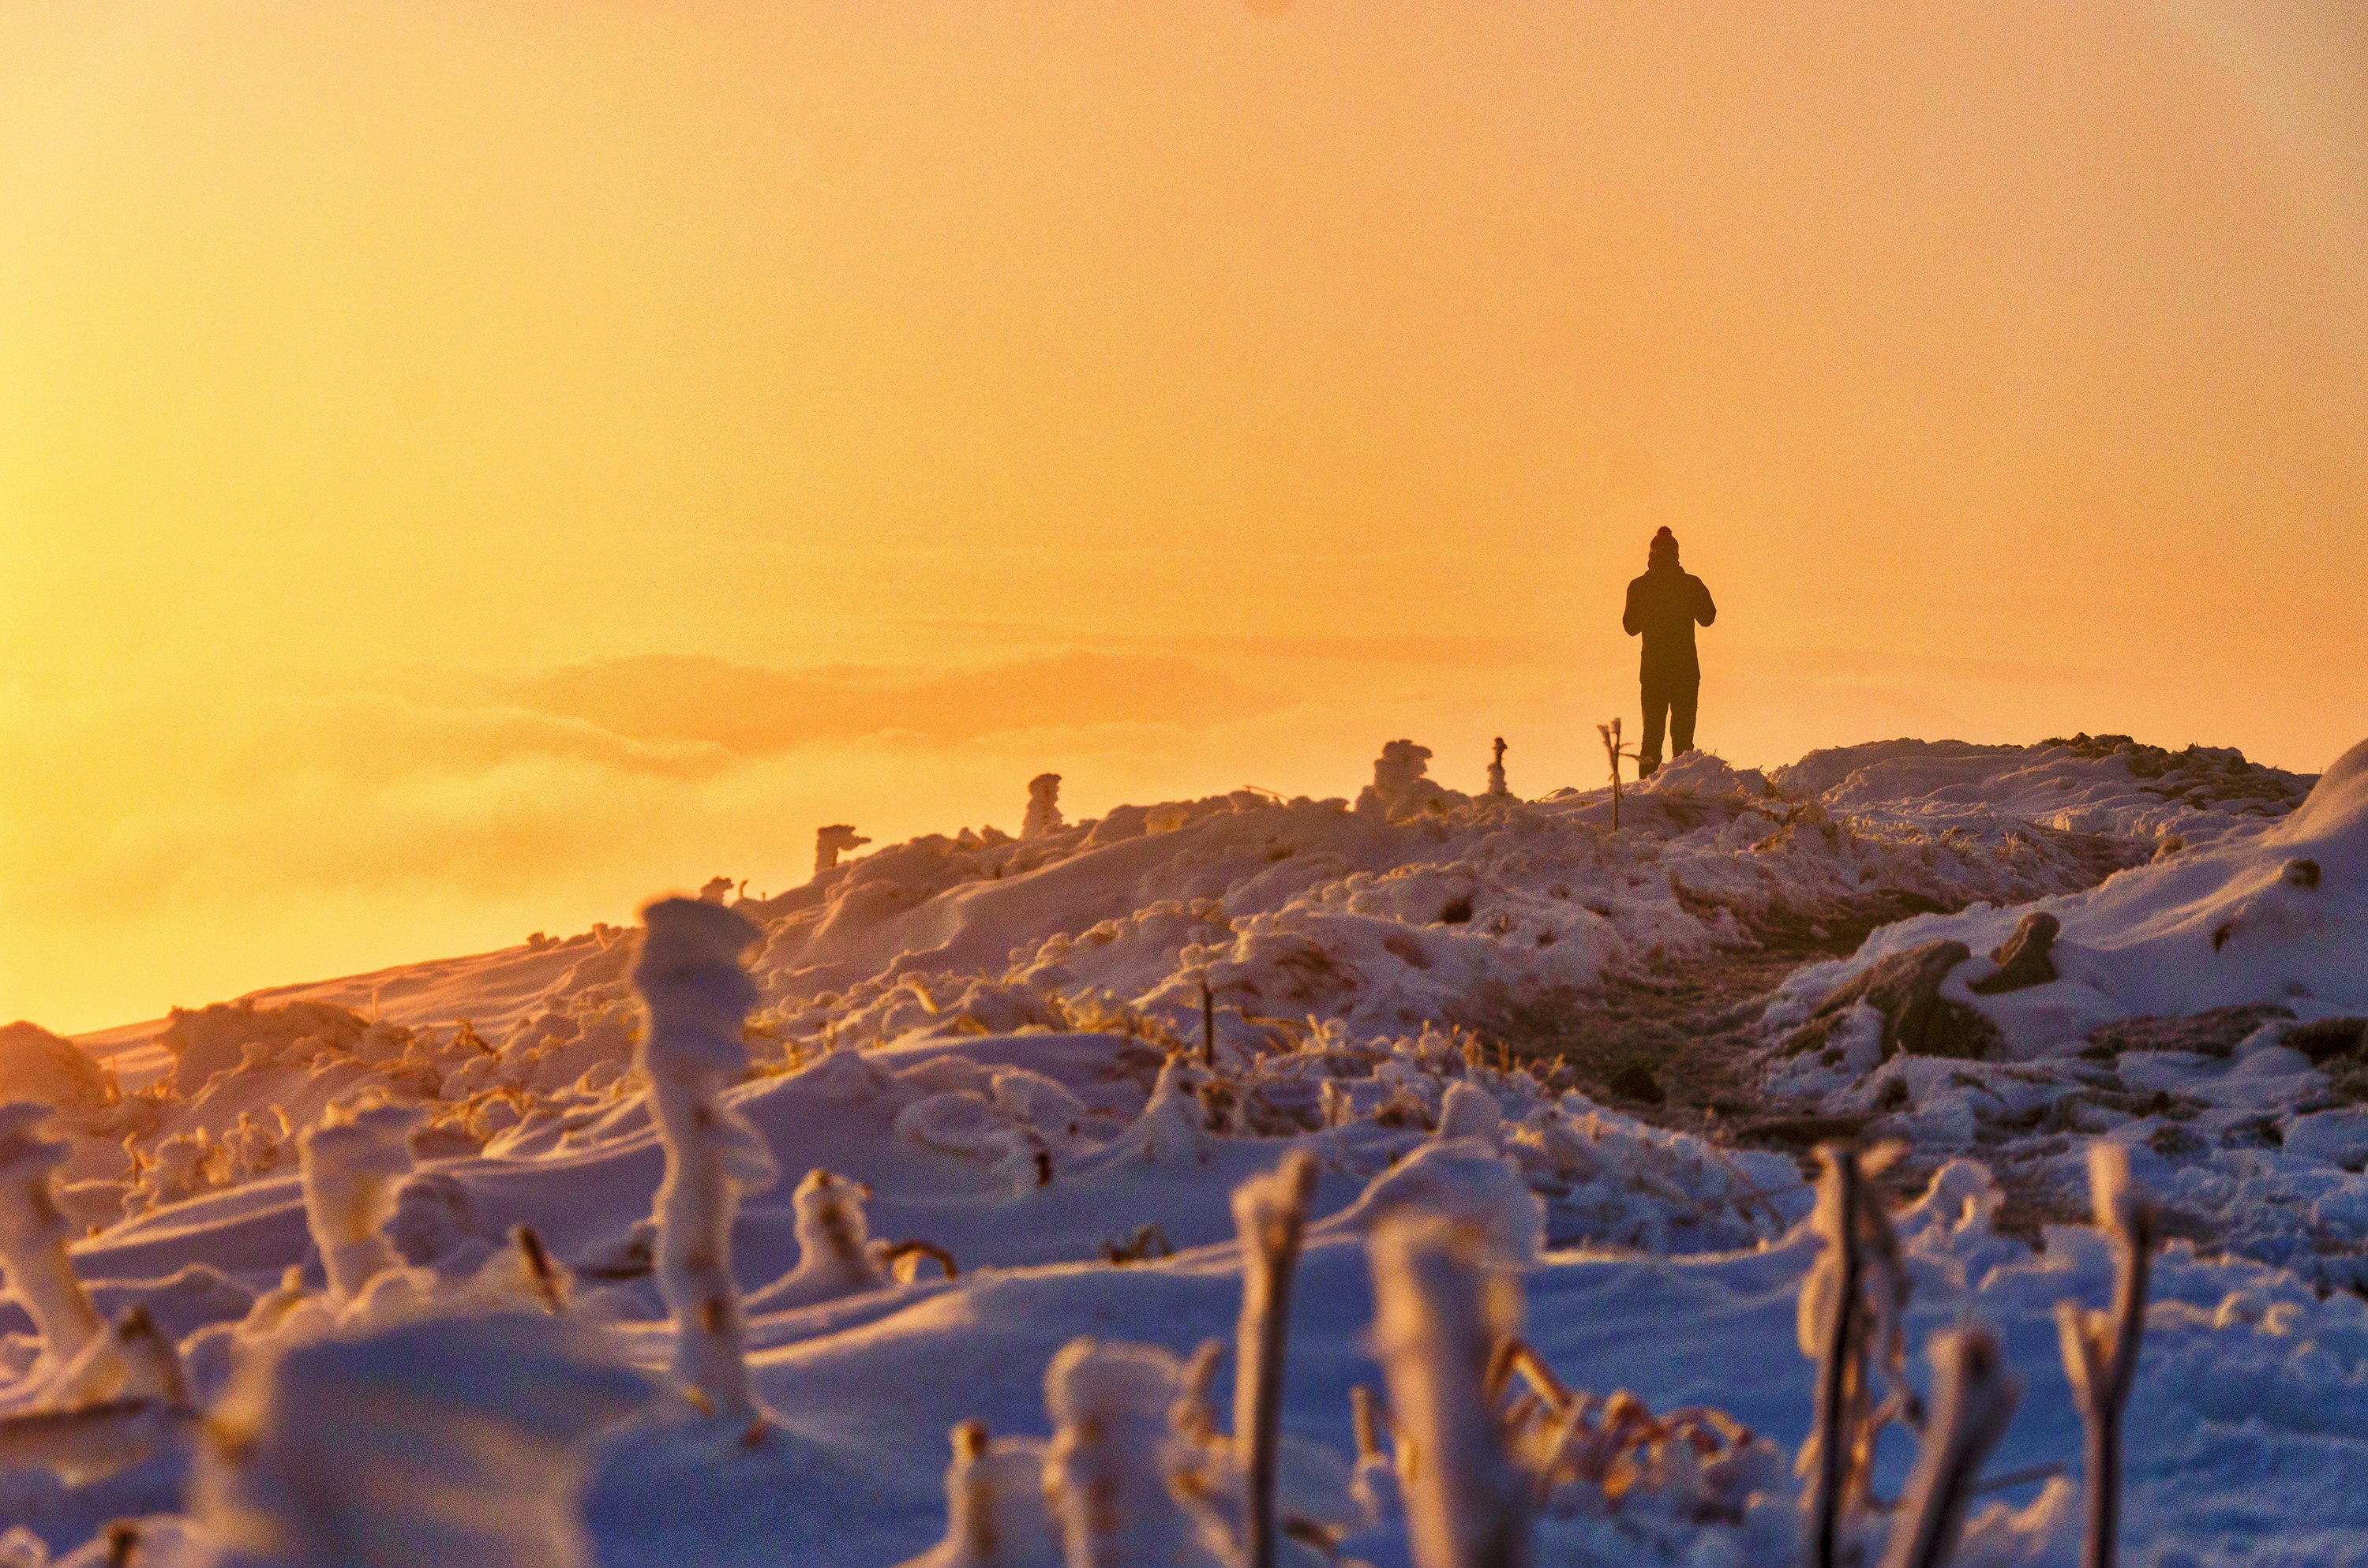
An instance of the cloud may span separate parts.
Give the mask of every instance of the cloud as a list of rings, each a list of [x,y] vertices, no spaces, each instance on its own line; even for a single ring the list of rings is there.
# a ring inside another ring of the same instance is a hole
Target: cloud
[[[66,1028],[89,1028],[278,982],[506,944],[536,928],[579,930],[595,919],[624,920],[645,895],[724,872],[775,892],[803,879],[819,823],[852,819],[881,839],[992,820],[1016,828],[1028,777],[1047,767],[1072,774],[1071,809],[1128,792],[1167,796],[1232,787],[1264,746],[1241,726],[1285,722],[1289,696],[1254,688],[1174,654],[1064,654],[934,676],[871,669],[771,670],[707,659],[625,658],[530,673],[409,672],[347,683],[328,675],[252,682],[0,677],[0,1008]]]
[[[711,742],[745,756],[764,756],[814,743],[906,731],[939,744],[961,744],[1000,733],[1137,722],[1197,727],[1288,706],[1288,699],[1171,653],[1070,653],[927,676],[860,666],[788,670],[736,664],[708,656],[655,654],[604,659],[498,678],[491,687],[504,700],[540,713],[584,721],[611,733],[642,741]]]

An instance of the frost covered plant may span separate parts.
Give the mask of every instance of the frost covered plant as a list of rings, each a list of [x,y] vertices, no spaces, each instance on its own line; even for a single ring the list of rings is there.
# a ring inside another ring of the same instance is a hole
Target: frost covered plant
[[[1023,839],[1044,836],[1060,831],[1066,824],[1057,801],[1062,776],[1049,772],[1034,777],[1029,783],[1030,798],[1020,835]]]
[[[1420,1568],[1520,1568],[1529,1558],[1531,1481],[1509,1458],[1486,1384],[1495,1347],[1518,1328],[1518,1288],[1482,1227],[1413,1210],[1386,1215],[1375,1228],[1369,1246],[1377,1312],[1373,1334],[1402,1442],[1413,1450],[1403,1487],[1414,1562]]]
[[[990,1439],[983,1423],[965,1420],[951,1430],[953,1456],[946,1475],[948,1530],[940,1543],[905,1563],[903,1568],[1051,1568],[1060,1558],[1044,1502],[1044,1444],[1027,1438]]]
[[[632,979],[650,1018],[636,1052],[665,1150],[666,1166],[655,1200],[657,1279],[677,1327],[674,1375],[717,1413],[743,1417],[754,1414],[744,1359],[742,1313],[731,1265],[731,1234],[740,1196],[770,1186],[779,1173],[757,1131],[721,1099],[722,1090],[749,1067],[742,1027],[758,994],[739,957],[760,935],[753,923],[727,906],[673,897],[653,903],[643,911],[644,928]]]
[[[790,1273],[763,1291],[761,1304],[769,1311],[803,1307],[879,1288],[894,1282],[888,1267],[894,1248],[871,1239],[864,1205],[869,1187],[823,1169],[810,1170],[791,1194],[800,1258]]]
[[[814,871],[816,876],[837,869],[841,856],[872,841],[858,833],[852,824],[839,824],[817,827]]]
[[[1237,1365],[1234,1433],[1245,1483],[1245,1531],[1250,1568],[1272,1568],[1276,1548],[1275,1483],[1291,1289],[1316,1172],[1313,1156],[1295,1150],[1272,1173],[1243,1182],[1233,1194],[1233,1210],[1243,1251],[1244,1291],[1237,1333]]]
[[[307,1130],[299,1139],[301,1178],[308,1224],[323,1262],[332,1297],[341,1302],[355,1300],[376,1274],[402,1266],[403,1260],[382,1232],[396,1211],[401,1181],[414,1167],[407,1138],[419,1119],[416,1110],[390,1106],[379,1106],[347,1113],[344,1119]]]
[[[1798,1319],[1801,1348],[1818,1364],[1813,1429],[1799,1461],[1812,1481],[1805,1498],[1808,1559],[1815,1568],[1830,1568],[1841,1558],[1849,1519],[1861,1507],[1871,1475],[1875,1438],[1884,1422],[1898,1416],[1915,1425],[1920,1417],[1904,1377],[1904,1324],[1909,1282],[1896,1233],[1855,1148],[1831,1142],[1819,1147],[1824,1165],[1812,1226],[1825,1246],[1803,1285]],[[1880,1368],[1892,1395],[1880,1408],[1873,1403],[1872,1376]]]
[[[1211,1079],[1203,1068],[1184,1055],[1170,1055],[1161,1071],[1144,1111],[1094,1164],[1165,1164],[1207,1161],[1211,1142],[1201,1090]]]
[[[641,1376],[611,1361],[595,1333],[533,1312],[411,1320],[365,1335],[315,1337],[245,1364],[209,1418],[191,1498],[196,1520],[226,1549],[224,1568],[577,1568],[594,1560],[576,1505],[588,1471],[587,1439],[643,1403],[650,1391]]]
[[[1449,1085],[1443,1097],[1435,1136],[1442,1141],[1460,1138],[1475,1138],[1494,1152],[1501,1146],[1503,1133],[1501,1110],[1492,1095],[1467,1079],[1458,1079]]]
[[[73,1485],[101,1478],[143,1461],[162,1447],[182,1443],[194,1419],[185,1371],[175,1346],[155,1326],[142,1307],[131,1307],[43,1389],[45,1408],[0,1419],[0,1470],[46,1467]]]
[[[538,1231],[527,1223],[514,1225],[509,1233],[517,1280],[545,1311],[557,1315],[567,1311],[571,1282],[566,1270],[552,1257]]]
[[[1079,1337],[1058,1351],[1046,1372],[1046,1401],[1055,1428],[1043,1471],[1043,1486],[1056,1519],[1066,1568],[1230,1568],[1232,1551],[1222,1527],[1178,1481],[1190,1455],[1170,1417],[1182,1381],[1176,1357],[1159,1347]]]
[[[13,1102],[0,1107],[0,1260],[12,1293],[23,1303],[41,1338],[45,1356],[57,1364],[68,1363],[101,1335],[102,1322],[74,1267],[67,1250],[74,1230],[55,1201],[55,1172],[70,1154],[68,1144],[41,1136],[52,1108],[38,1102]]]
[[[1957,1548],[1968,1505],[1975,1490],[1981,1467],[2006,1430],[2021,1394],[2021,1383],[2007,1371],[1998,1340],[1986,1329],[1971,1326],[1936,1335],[1928,1348],[1935,1371],[1935,1397],[1916,1466],[1896,1513],[1882,1562],[1883,1568],[1945,1568]]]
[[[2083,1418],[2086,1513],[2083,1561],[2086,1568],[2111,1568],[2116,1560],[2122,1484],[2122,1420],[2134,1382],[2146,1312],[2151,1256],[2159,1241],[2159,1221],[2153,1205],[2132,1182],[2125,1148],[2100,1140],[2089,1145],[2089,1176],[2097,1224],[2112,1244],[2116,1267],[2112,1302],[2106,1313],[2089,1312],[2071,1301],[2058,1303],[2056,1313],[2066,1372]]]

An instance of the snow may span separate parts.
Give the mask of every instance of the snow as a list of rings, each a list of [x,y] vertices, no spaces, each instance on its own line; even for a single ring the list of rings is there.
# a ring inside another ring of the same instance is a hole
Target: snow
[[[2107,1304],[2114,1260],[2085,1216],[2090,1145],[2117,1147],[2176,1237],[2157,1261],[2128,1425],[2127,1534],[2134,1562],[2338,1563],[2368,1557],[2368,1505],[2348,1483],[2368,1441],[2368,1307],[2352,1292],[2368,1244],[2368,1109],[2341,1037],[2294,1031],[2368,1011],[2368,745],[2308,783],[2231,758],[2079,737],[2038,748],[1884,742],[1759,773],[1692,753],[1627,792],[1615,835],[1608,790],[1464,798],[1428,778],[1423,747],[1391,742],[1357,805],[1246,791],[1064,821],[1044,778],[1025,835],[931,836],[871,850],[848,829],[807,886],[772,899],[660,900],[641,936],[616,930],[258,994],[103,1038],[112,1085],[39,1038],[0,1209],[12,1282],[41,1312],[0,1312],[0,1410],[38,1410],[139,1457],[112,1473],[60,1475],[25,1429],[0,1429],[1,1553],[104,1551],[108,1520],[139,1519],[141,1562],[386,1561],[336,1544],[438,1508],[438,1561],[848,1563],[1236,1560],[1244,1477],[1219,1415],[1238,1367],[1196,1354],[1244,1333],[1269,1264],[1245,1266],[1235,1206],[1269,1232],[1285,1157],[1309,1162],[1281,1392],[1281,1507],[1369,1563],[1445,1561],[1452,1535],[1530,1511],[1538,1561],[1794,1562],[1816,1368],[1799,1332],[1823,1253],[1798,1143],[1753,1132],[1754,1118],[1813,1115],[1906,1146],[1890,1174],[1905,1376],[1929,1390],[1929,1350],[1957,1381],[1941,1424],[1993,1473],[2055,1461],[2068,1476],[1970,1502],[1956,1562],[2071,1562],[2078,1547],[2080,1418],[2058,1354],[2057,1303]],[[1569,1062],[1515,1060],[1487,1028],[1512,1003],[1573,1010],[1746,969],[1873,909],[1901,914],[1845,958],[1807,946],[1701,1031],[1729,1040],[1750,1113],[1622,1101]],[[1786,1057],[1784,1039],[1834,989],[1887,957],[1952,938],[1970,950],[1937,994],[1997,1031],[1980,1060],[1908,1055],[1868,1001],[1839,1010],[1818,1051]],[[146,1426],[51,1380],[131,1307],[187,1375],[184,1396],[116,1348]],[[2052,982],[1990,994],[1987,954],[2036,908],[2059,918]],[[1516,1317],[1538,1360],[1508,1421],[1468,1384]],[[339,1449],[423,1456],[400,1486],[354,1493]],[[188,1434],[190,1404],[254,1434],[251,1466]],[[1897,1434],[1876,1448],[1874,1491],[1897,1494],[1916,1453]],[[1361,1448],[1351,1418],[1359,1386],[1390,1394]],[[1850,1527],[1873,1561],[1890,1528],[1873,1514]],[[1402,1441],[1447,1461],[1401,1473]]]
[[[1874,1060],[1867,1018],[1833,1037],[1842,1052],[1770,1061],[1769,1083],[1801,1103],[1834,1113],[1892,1112],[1884,1124],[1930,1149],[1972,1151],[2018,1130],[2102,1134],[2119,1142],[2177,1214],[2225,1244],[2335,1284],[2367,1280],[2368,1146],[2356,1134],[2357,1050],[2314,1057],[2283,1042],[2302,1024],[2368,1016],[2368,744],[2340,757],[2291,814],[2204,835],[2187,824],[2190,842],[2086,889],[2021,904],[1981,904],[1899,922],[1878,932],[1849,960],[1804,968],[1785,981],[1762,1024],[1776,1038],[1839,983],[1888,957],[1953,938],[1976,955],[1950,973],[1940,996],[1987,1017],[2001,1037],[2000,1061]],[[1975,989],[1998,966],[1978,955],[2001,944],[2033,907],[2057,918],[2052,981],[1993,995]],[[2063,1139],[2024,1138],[1993,1156],[2019,1167],[2018,1178],[2062,1194],[2078,1185],[2078,1156]]]

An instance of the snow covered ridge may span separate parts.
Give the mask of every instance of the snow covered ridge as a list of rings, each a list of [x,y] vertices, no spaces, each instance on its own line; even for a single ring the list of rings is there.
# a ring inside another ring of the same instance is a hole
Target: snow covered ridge
[[[1582,994],[1601,982],[1748,948],[1765,921],[1781,915],[1814,929],[1820,911],[1875,893],[1926,908],[2020,901],[2086,887],[2113,867],[2146,858],[2174,828],[2195,842],[2260,825],[2291,789],[2288,776],[2214,759],[2226,798],[2166,801],[2146,755],[2085,744],[2008,749],[1901,741],[1816,755],[1775,779],[1690,754],[1631,793],[1622,832],[1610,834],[1607,791],[1558,791],[1539,802],[1455,794],[1429,779],[1425,748],[1392,742],[1358,801],[1281,801],[1256,790],[1063,821],[1052,775],[1031,781],[1028,835],[931,835],[842,861],[861,836],[836,824],[814,881],[780,898],[735,904],[767,934],[753,967],[763,1004],[751,1028],[756,1072],[780,1072],[831,1045],[1103,1025],[1149,1040],[1198,1041],[1205,982],[1218,1037],[1244,1050],[1304,1040],[1312,1025],[1338,1024],[1352,1040],[1384,1041],[1458,1019],[1491,1021],[1477,999]],[[62,1040],[0,1046],[0,1084],[66,1108],[68,1208],[79,1223],[103,1226],[292,1165],[294,1134],[360,1092],[421,1107],[434,1153],[504,1152],[581,1130],[639,1093],[627,934],[604,926],[586,935],[177,1013],[153,1042],[113,1058],[134,1092],[120,1095]],[[2077,795],[2087,828],[2052,828],[1982,801],[2055,806]]]
[[[1880,1116],[1880,1125],[1937,1151],[1982,1148],[2008,1176],[2042,1199],[2074,1186],[2071,1134],[2102,1134],[2128,1147],[2143,1176],[2195,1234],[2344,1285],[2368,1278],[2368,743],[2336,762],[2299,808],[2260,832],[2226,834],[2172,848],[2094,887],[2016,906],[1984,905],[1903,921],[1876,933],[1850,960],[1806,968],[1787,980],[1763,1018],[1770,1086],[1830,1113]]]
[[[1444,1084],[1432,1128],[1360,1119],[1258,1140],[1221,1125],[1224,1103],[1246,1104],[1262,1062],[1342,1051],[1167,1056],[1139,1108],[1101,1137],[1089,1126],[1134,1044],[1122,1036],[1035,1035],[835,1051],[803,1071],[724,1089],[752,988],[730,956],[754,929],[717,905],[655,904],[634,976],[649,1015],[643,1066],[680,1098],[612,1121],[574,1152],[452,1161],[404,1176],[403,1108],[340,1108],[298,1141],[299,1174],[194,1199],[70,1252],[40,1108],[10,1110],[0,1131],[0,1256],[15,1287],[51,1305],[0,1392],[0,1498],[23,1531],[0,1542],[16,1559],[199,1564],[849,1562],[1467,1562],[1552,1561],[1792,1563],[1807,1537],[1850,1560],[1962,1564],[2066,1561],[2085,1532],[2123,1533],[2141,1560],[2253,1549],[2284,1483],[2313,1504],[2275,1523],[2283,1561],[2356,1561],[2368,1528],[2340,1478],[2368,1430],[2368,1307],[2262,1269],[2155,1251],[2155,1218],[2113,1144],[2093,1157],[2100,1233],[2060,1230],[2041,1258],[1993,1231],[1999,1193],[1979,1165],[1948,1164],[1900,1210],[1880,1187],[1887,1152],[1828,1147],[1814,1221],[1770,1226],[1759,1245],[1676,1259],[1617,1249],[1541,1250],[1557,1175],[1655,1204],[1671,1147],[1622,1145],[1615,1119],[1573,1130],[1582,1107],[1440,1041],[1388,1051],[1371,1076]],[[909,1111],[998,1076],[997,1060],[1034,1047],[1027,1078],[980,1100],[1087,1142],[1042,1178],[928,1145]],[[1189,1244],[1164,1260],[1014,1267],[1146,1213]],[[761,1194],[778,1153],[809,1168],[786,1210],[730,1202]],[[1895,1506],[1899,1462],[1877,1439],[1895,1422],[1919,1429],[1923,1457]],[[2063,1467],[2092,1433],[2082,1484],[2117,1506],[2078,1517]],[[1237,1384],[1228,1436],[1214,1383],[1230,1327]],[[928,1233],[926,1272],[873,1227]],[[1906,1353],[1930,1346],[1937,1381],[1920,1395]],[[822,1174],[841,1153],[870,1164],[860,1178]],[[445,1225],[404,1223],[415,1191]],[[2029,1500],[1984,1498],[1986,1473]]]

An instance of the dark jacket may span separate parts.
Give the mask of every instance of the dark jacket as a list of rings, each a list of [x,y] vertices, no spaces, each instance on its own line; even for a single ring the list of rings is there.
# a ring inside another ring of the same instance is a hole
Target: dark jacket
[[[1658,561],[1629,585],[1622,624],[1628,634],[1643,636],[1641,674],[1644,678],[1699,679],[1700,673],[1694,637],[1694,624],[1712,625],[1717,610],[1702,580],[1684,572],[1672,558]]]

